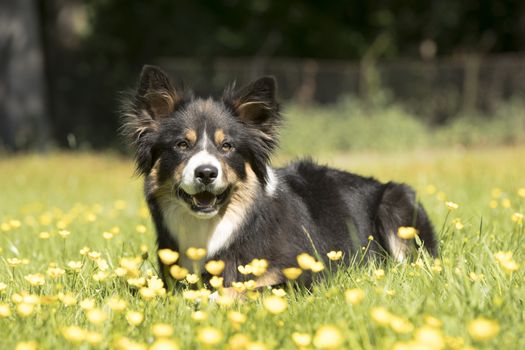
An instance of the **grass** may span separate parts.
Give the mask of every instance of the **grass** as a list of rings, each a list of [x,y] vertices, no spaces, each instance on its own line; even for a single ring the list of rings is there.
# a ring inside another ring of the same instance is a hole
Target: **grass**
[[[27,155],[0,159],[0,248],[0,332],[2,350],[35,346],[40,349],[105,348],[134,349],[161,348],[159,328],[152,330],[153,324],[170,324],[175,332],[164,339],[174,340],[180,349],[235,348],[233,341],[242,342],[241,333],[251,339],[246,349],[298,349],[293,333],[301,333],[306,344],[311,336],[316,344],[304,345],[304,349],[323,348],[340,335],[342,349],[402,349],[406,348],[433,349],[495,348],[510,349],[525,348],[524,336],[524,227],[515,214],[525,212],[525,176],[524,147],[468,150],[453,149],[433,152],[337,154],[318,158],[320,162],[379,178],[407,182],[416,188],[438,231],[441,244],[440,260],[435,261],[422,254],[417,261],[352,268],[335,274],[312,290],[287,290],[287,295],[273,300],[269,291],[251,301],[227,306],[185,299],[181,293],[146,299],[126,282],[126,278],[114,276],[124,257],[142,257],[139,274],[146,276],[156,273],[154,234],[142,197],[140,180],[132,177],[133,170],[130,160],[108,155],[81,154]],[[245,322],[232,321],[232,309],[246,316]],[[78,272],[67,266],[70,261],[80,261],[82,265]],[[80,255],[83,246],[101,254]],[[457,202],[459,209],[450,211],[445,201]],[[512,259],[501,258],[498,252],[512,252]],[[276,313],[283,299],[287,308],[283,313]],[[124,301],[122,312],[113,298]],[[174,345],[164,342],[164,349],[175,349]],[[347,289],[355,289],[353,294],[344,295]],[[480,318],[489,320],[484,329]],[[132,267],[127,272],[132,274],[138,271]],[[94,307],[85,300],[93,299]],[[205,344],[217,340],[217,345]]]
[[[329,154],[334,152],[365,151],[372,149],[380,151],[409,150],[416,148],[443,148],[452,145],[464,147],[492,147],[502,145],[524,144],[525,140],[525,120],[523,116],[524,106],[520,99],[499,105],[491,114],[485,115],[480,112],[460,112],[443,125],[431,126],[419,115],[412,113],[400,104],[380,102],[364,105],[362,101],[354,98],[345,98],[337,104],[326,106],[315,106],[289,105],[284,110],[287,125],[282,138],[282,152],[291,155],[303,153],[308,154]]]

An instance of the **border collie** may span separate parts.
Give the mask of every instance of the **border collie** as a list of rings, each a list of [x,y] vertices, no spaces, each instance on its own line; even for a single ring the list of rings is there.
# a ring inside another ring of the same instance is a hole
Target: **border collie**
[[[408,226],[417,229],[420,244],[432,255],[437,255],[437,243],[431,223],[424,209],[416,200],[414,191],[407,185],[391,182],[383,184],[373,179],[318,165],[309,160],[301,160],[279,169],[270,166],[270,158],[278,143],[278,130],[282,119],[276,99],[276,81],[271,77],[263,77],[240,89],[233,86],[226,88],[221,99],[200,98],[175,86],[161,69],[153,66],[144,66],[136,90],[125,102],[123,112],[123,131],[135,146],[137,170],[144,178],[145,196],[156,228],[158,248],[182,252],[178,264],[191,271],[195,265],[184,254],[189,247],[206,248],[205,260],[222,260],[226,264],[222,274],[226,288],[236,281],[246,281],[254,276],[241,274],[237,266],[249,264],[253,259],[266,259],[268,267],[265,273],[255,279],[258,287],[285,283],[282,269],[298,266],[297,256],[305,252],[327,261],[327,252],[344,251],[342,262],[347,264],[366,246],[366,257],[390,255],[398,259],[406,258],[416,247],[415,240],[405,240],[397,236],[399,226]],[[300,278],[303,283],[310,284],[313,274],[306,270]],[[160,264],[165,283],[169,276],[167,267]]]

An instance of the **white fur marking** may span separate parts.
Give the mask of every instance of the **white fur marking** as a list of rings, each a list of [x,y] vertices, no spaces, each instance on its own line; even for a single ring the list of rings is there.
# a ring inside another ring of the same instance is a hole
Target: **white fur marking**
[[[191,194],[195,194],[197,191],[195,187],[196,182],[195,175],[195,169],[202,165],[211,165],[217,168],[218,172],[217,179],[214,184],[217,188],[225,187],[224,182],[224,178],[222,169],[221,164],[217,158],[209,153],[205,149],[197,153],[191,157],[183,171],[181,185],[185,192]]]
[[[277,189],[279,182],[277,175],[274,170],[274,169],[269,166],[266,167],[267,171],[267,182],[265,186],[265,190],[266,192],[269,196],[273,196],[275,192]]]
[[[194,263],[186,257],[185,252],[189,247],[206,248],[208,257],[212,256],[221,250],[228,247],[232,240],[235,231],[239,228],[243,221],[246,213],[236,211],[228,210],[222,218],[219,215],[209,219],[204,219],[196,217],[180,204],[173,202],[161,206],[166,226],[171,235],[178,241],[180,254],[180,265],[192,271],[194,270]]]
[[[390,251],[394,258],[400,262],[404,260],[406,257],[406,252],[407,254],[409,248],[406,241],[396,236],[393,232],[387,235],[388,246],[390,250]]]

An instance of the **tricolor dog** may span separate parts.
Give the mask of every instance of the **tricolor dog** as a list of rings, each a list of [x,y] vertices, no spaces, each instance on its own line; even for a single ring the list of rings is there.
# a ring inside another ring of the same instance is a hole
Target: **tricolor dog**
[[[419,240],[432,256],[437,253],[437,243],[431,222],[409,186],[393,182],[381,183],[374,179],[319,165],[309,160],[294,162],[283,168],[273,168],[269,160],[278,144],[278,132],[282,119],[276,99],[276,81],[270,77],[263,77],[242,88],[228,87],[220,98],[200,98],[173,85],[163,71],[153,66],[144,66],[137,88],[123,106],[123,130],[136,147],[137,171],[144,176],[145,196],[156,228],[158,247],[181,252],[180,265],[192,271],[193,263],[183,254],[189,247],[206,248],[205,260],[222,260],[226,264],[222,274],[226,288],[236,281],[255,279],[258,286],[275,285],[285,282],[282,269],[297,266],[297,256],[305,252],[320,259],[327,259],[327,251],[344,251],[343,264],[347,263],[367,245],[366,257],[384,257],[389,255],[401,260],[417,247],[413,240],[405,240],[397,236],[398,227],[405,226],[417,228]],[[264,274],[256,277],[239,273],[238,266],[248,264],[255,258],[267,260],[269,266]],[[303,283],[310,284],[313,274],[305,271],[301,277]],[[169,276],[163,266],[164,279]]]

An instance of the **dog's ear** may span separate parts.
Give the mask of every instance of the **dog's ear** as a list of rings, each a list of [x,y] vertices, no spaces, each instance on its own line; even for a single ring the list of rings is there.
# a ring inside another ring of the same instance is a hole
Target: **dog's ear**
[[[161,120],[172,115],[175,110],[182,102],[184,98],[182,92],[173,87],[165,73],[158,67],[146,65],[142,69],[136,90],[128,94],[123,95],[121,108],[122,122],[121,131],[128,141],[132,143],[136,146],[136,153],[137,169],[139,173],[145,174],[151,169],[153,161],[152,148],[155,142],[156,136],[156,132],[159,128]]]
[[[165,73],[158,67],[149,65],[145,65],[142,70],[139,80],[136,95],[136,101],[138,109],[140,109],[148,113],[151,118],[155,120],[167,117],[174,111],[178,103],[182,102],[182,93],[178,91],[173,87]]]
[[[266,166],[273,150],[277,147],[278,141],[278,128],[281,124],[281,116],[279,112],[279,107],[276,97],[276,80],[272,77],[263,77],[238,90],[233,87],[225,91],[224,100],[233,110],[240,121],[247,126],[250,134],[251,142],[255,144],[258,150],[251,165],[259,178],[266,179]]]
[[[278,119],[278,104],[276,100],[276,80],[272,77],[263,77],[233,93],[232,99],[231,103],[242,121],[248,124],[259,126],[269,125],[276,120],[273,119]]]

